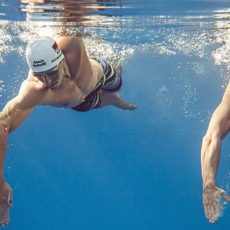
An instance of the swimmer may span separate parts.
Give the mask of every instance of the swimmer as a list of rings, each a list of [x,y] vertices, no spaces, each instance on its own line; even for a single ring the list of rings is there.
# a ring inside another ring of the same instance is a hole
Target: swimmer
[[[220,200],[223,198],[230,202],[230,198],[224,190],[219,188],[216,184],[216,179],[217,171],[219,163],[221,146],[221,140],[227,135],[230,130],[230,82],[229,82],[224,94],[223,98],[221,102],[214,112],[211,118],[208,128],[207,132],[203,138],[201,150],[201,165],[202,169],[203,189],[203,203],[205,214],[210,223],[215,223],[218,219],[221,213],[221,205]]]
[[[12,190],[4,178],[3,170],[4,166],[4,160],[7,150],[8,134],[15,130],[29,115],[37,105],[46,105],[69,108],[77,111],[84,112],[110,105],[117,107],[124,110],[134,110],[138,107],[122,99],[119,91],[122,85],[121,69],[116,69],[108,63],[101,59],[89,59],[86,53],[83,41],[79,39],[67,37],[62,37],[55,41],[49,37],[44,37],[35,40],[28,44],[26,52],[26,58],[30,69],[27,78],[22,84],[20,88],[19,93],[15,98],[8,102],[0,114],[0,226],[5,227],[9,222],[9,207],[13,205],[12,194]]]

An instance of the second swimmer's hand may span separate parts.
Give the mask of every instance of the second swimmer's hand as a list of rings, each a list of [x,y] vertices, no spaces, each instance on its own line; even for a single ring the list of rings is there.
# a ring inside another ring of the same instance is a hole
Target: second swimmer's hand
[[[203,204],[206,218],[208,219],[210,223],[214,224],[218,219],[221,213],[222,208],[221,205],[220,201],[223,196],[226,200],[230,201],[230,197],[226,194],[226,192],[215,185],[214,184],[210,184],[206,186],[205,186],[203,190]]]
[[[3,179],[0,183],[0,226],[3,227],[7,227],[5,226],[9,224],[9,207],[12,207],[13,203],[13,192],[11,188],[5,180]]]

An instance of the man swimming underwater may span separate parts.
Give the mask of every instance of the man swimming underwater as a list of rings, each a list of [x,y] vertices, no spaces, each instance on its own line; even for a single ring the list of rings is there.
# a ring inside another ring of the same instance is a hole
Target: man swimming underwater
[[[61,107],[70,108],[74,110],[84,112],[110,105],[126,110],[133,110],[137,108],[136,105],[130,103],[123,100],[119,93],[122,83],[121,75],[120,71],[115,69],[103,60],[94,60],[88,58],[82,39],[62,37],[56,41],[49,37],[44,37],[36,40],[28,44],[26,52],[26,56],[27,62],[30,68],[27,79],[22,84],[20,88],[19,93],[15,98],[8,102],[0,114],[0,226],[5,227],[9,222],[9,209],[12,205],[12,190],[4,178],[3,167],[4,169],[4,160],[7,150],[8,134],[15,130],[29,115],[37,105],[49,105],[57,107]]]

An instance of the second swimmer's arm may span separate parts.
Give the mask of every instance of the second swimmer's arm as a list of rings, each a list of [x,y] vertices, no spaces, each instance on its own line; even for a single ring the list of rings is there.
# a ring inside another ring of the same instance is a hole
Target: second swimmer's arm
[[[201,153],[201,162],[202,170],[203,188],[204,188],[209,184],[213,184],[215,187],[216,183],[216,178],[220,155],[221,141],[219,137],[214,135],[212,136],[211,134],[210,136],[206,134],[206,135],[203,139]]]
[[[207,132],[203,139],[201,151],[201,163],[202,169],[203,187],[210,183],[216,184],[216,176],[220,157],[221,141],[228,133],[230,129],[230,81],[224,94],[221,102],[216,109],[213,114],[211,118]]]
[[[201,154],[202,180],[203,178],[203,203],[206,217],[208,218],[211,223],[215,223],[219,217],[221,212],[221,208],[220,199],[224,196],[228,200],[230,200],[230,197],[228,197],[224,190],[221,189],[216,186],[216,179],[217,171],[219,163],[221,146],[221,140],[226,136],[229,131],[230,127],[230,85],[228,85],[224,95],[222,101],[213,114],[211,119],[209,125],[207,132],[203,139],[202,143]]]

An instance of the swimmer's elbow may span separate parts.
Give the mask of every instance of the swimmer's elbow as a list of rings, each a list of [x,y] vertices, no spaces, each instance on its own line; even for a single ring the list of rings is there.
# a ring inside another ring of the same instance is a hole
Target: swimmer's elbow
[[[6,133],[5,132],[9,133],[10,131],[10,124],[8,120],[3,114],[4,113],[0,112],[0,130],[1,134],[2,132]]]
[[[208,144],[212,142],[220,142],[221,140],[221,132],[217,131],[212,132],[214,133],[208,134],[207,134],[203,137],[202,142],[202,143],[206,143]]]
[[[209,135],[205,135],[202,139],[202,143],[210,143],[211,141],[211,137]]]
[[[14,110],[8,109],[11,107],[7,106],[6,106],[2,112],[0,114],[0,130],[8,133],[8,134],[15,130],[19,125],[20,123],[20,114],[19,109]]]

